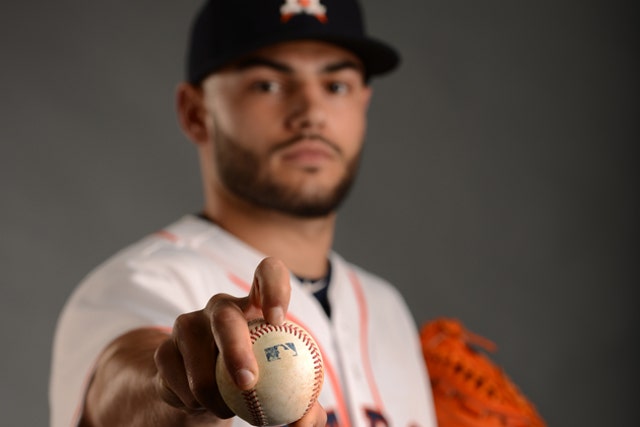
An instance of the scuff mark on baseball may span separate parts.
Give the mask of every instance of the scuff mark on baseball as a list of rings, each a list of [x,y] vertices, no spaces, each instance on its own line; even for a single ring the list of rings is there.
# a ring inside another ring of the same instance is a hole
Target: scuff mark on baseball
[[[261,319],[255,319],[248,323],[252,343],[259,370],[257,384],[252,390],[243,391],[236,387],[225,366],[223,359],[219,356],[216,365],[216,377],[219,390],[225,402],[236,415],[255,426],[272,426],[288,424],[302,418],[316,401],[322,386],[324,375],[322,356],[316,343],[308,332],[294,322],[286,321],[281,326],[274,326]]]

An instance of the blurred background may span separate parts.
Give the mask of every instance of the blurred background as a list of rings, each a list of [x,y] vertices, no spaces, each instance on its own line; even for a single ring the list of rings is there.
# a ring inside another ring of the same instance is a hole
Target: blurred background
[[[638,308],[639,225],[638,150],[639,135],[638,22],[632,1],[363,0],[370,32],[400,48],[404,64],[396,73],[375,81],[367,146],[361,175],[340,217],[336,249],[347,258],[394,282],[406,297],[418,325],[439,316],[458,318],[471,330],[496,342],[499,350],[493,357],[534,403],[550,426],[626,426],[638,424],[634,409],[638,395],[640,319]],[[4,426],[45,426],[48,422],[47,393],[51,344],[57,317],[72,289],[95,266],[127,244],[202,206],[195,152],[179,131],[174,115],[174,88],[182,76],[187,27],[201,0],[163,1],[38,0],[31,2],[4,2],[0,7],[1,80],[0,129],[0,290],[1,363],[0,406]]]

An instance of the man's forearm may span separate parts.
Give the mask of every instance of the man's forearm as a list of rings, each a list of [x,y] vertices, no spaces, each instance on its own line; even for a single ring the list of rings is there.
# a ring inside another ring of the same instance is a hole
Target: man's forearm
[[[155,329],[150,328],[135,330],[122,335],[109,345],[99,358],[94,375],[87,393],[80,427],[99,427],[128,426],[135,427],[158,426],[183,426],[192,425],[187,414],[176,408],[171,407],[160,398],[155,385],[156,368],[153,357],[155,350],[168,336],[165,332]]]

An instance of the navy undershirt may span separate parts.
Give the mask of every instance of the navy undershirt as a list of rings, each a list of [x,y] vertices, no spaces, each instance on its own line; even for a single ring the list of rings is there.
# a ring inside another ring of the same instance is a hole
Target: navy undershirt
[[[328,297],[328,290],[331,279],[331,262],[328,265],[328,272],[325,277],[318,279],[307,279],[297,276],[296,276],[302,287],[310,289],[312,294],[320,303],[328,317],[331,317],[331,309]]]

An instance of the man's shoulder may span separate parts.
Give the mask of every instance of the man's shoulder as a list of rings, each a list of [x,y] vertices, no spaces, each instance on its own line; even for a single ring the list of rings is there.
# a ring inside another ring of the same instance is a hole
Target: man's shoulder
[[[224,260],[218,260],[213,250],[216,240],[207,235],[211,228],[196,217],[186,216],[162,229],[148,235],[120,250],[90,271],[79,283],[70,299],[70,306],[86,304],[89,300],[91,304],[116,306],[131,305],[129,301],[164,300],[173,299],[172,304],[181,307],[198,307],[214,292],[230,292],[234,290]]]
[[[226,277],[230,274],[250,280],[256,266],[263,256],[218,226],[195,215],[186,215],[176,221],[147,235],[117,252],[91,271],[83,281],[114,283],[114,278],[118,278],[125,282],[131,281],[135,277],[154,277],[167,281],[206,282],[221,275]]]
[[[102,275],[126,274],[136,271],[173,268],[173,266],[187,266],[203,258],[203,254],[197,250],[197,241],[211,228],[191,214],[185,216],[163,228],[147,234],[116,252],[97,266],[90,272],[85,280]]]
[[[174,222],[164,227],[148,233],[142,237],[119,250],[107,260],[107,263],[119,260],[129,260],[137,258],[152,258],[158,256],[164,256],[169,253],[177,255],[187,253],[195,246],[191,243],[200,235],[207,231],[206,225],[200,224],[196,217],[189,215],[185,216]]]

